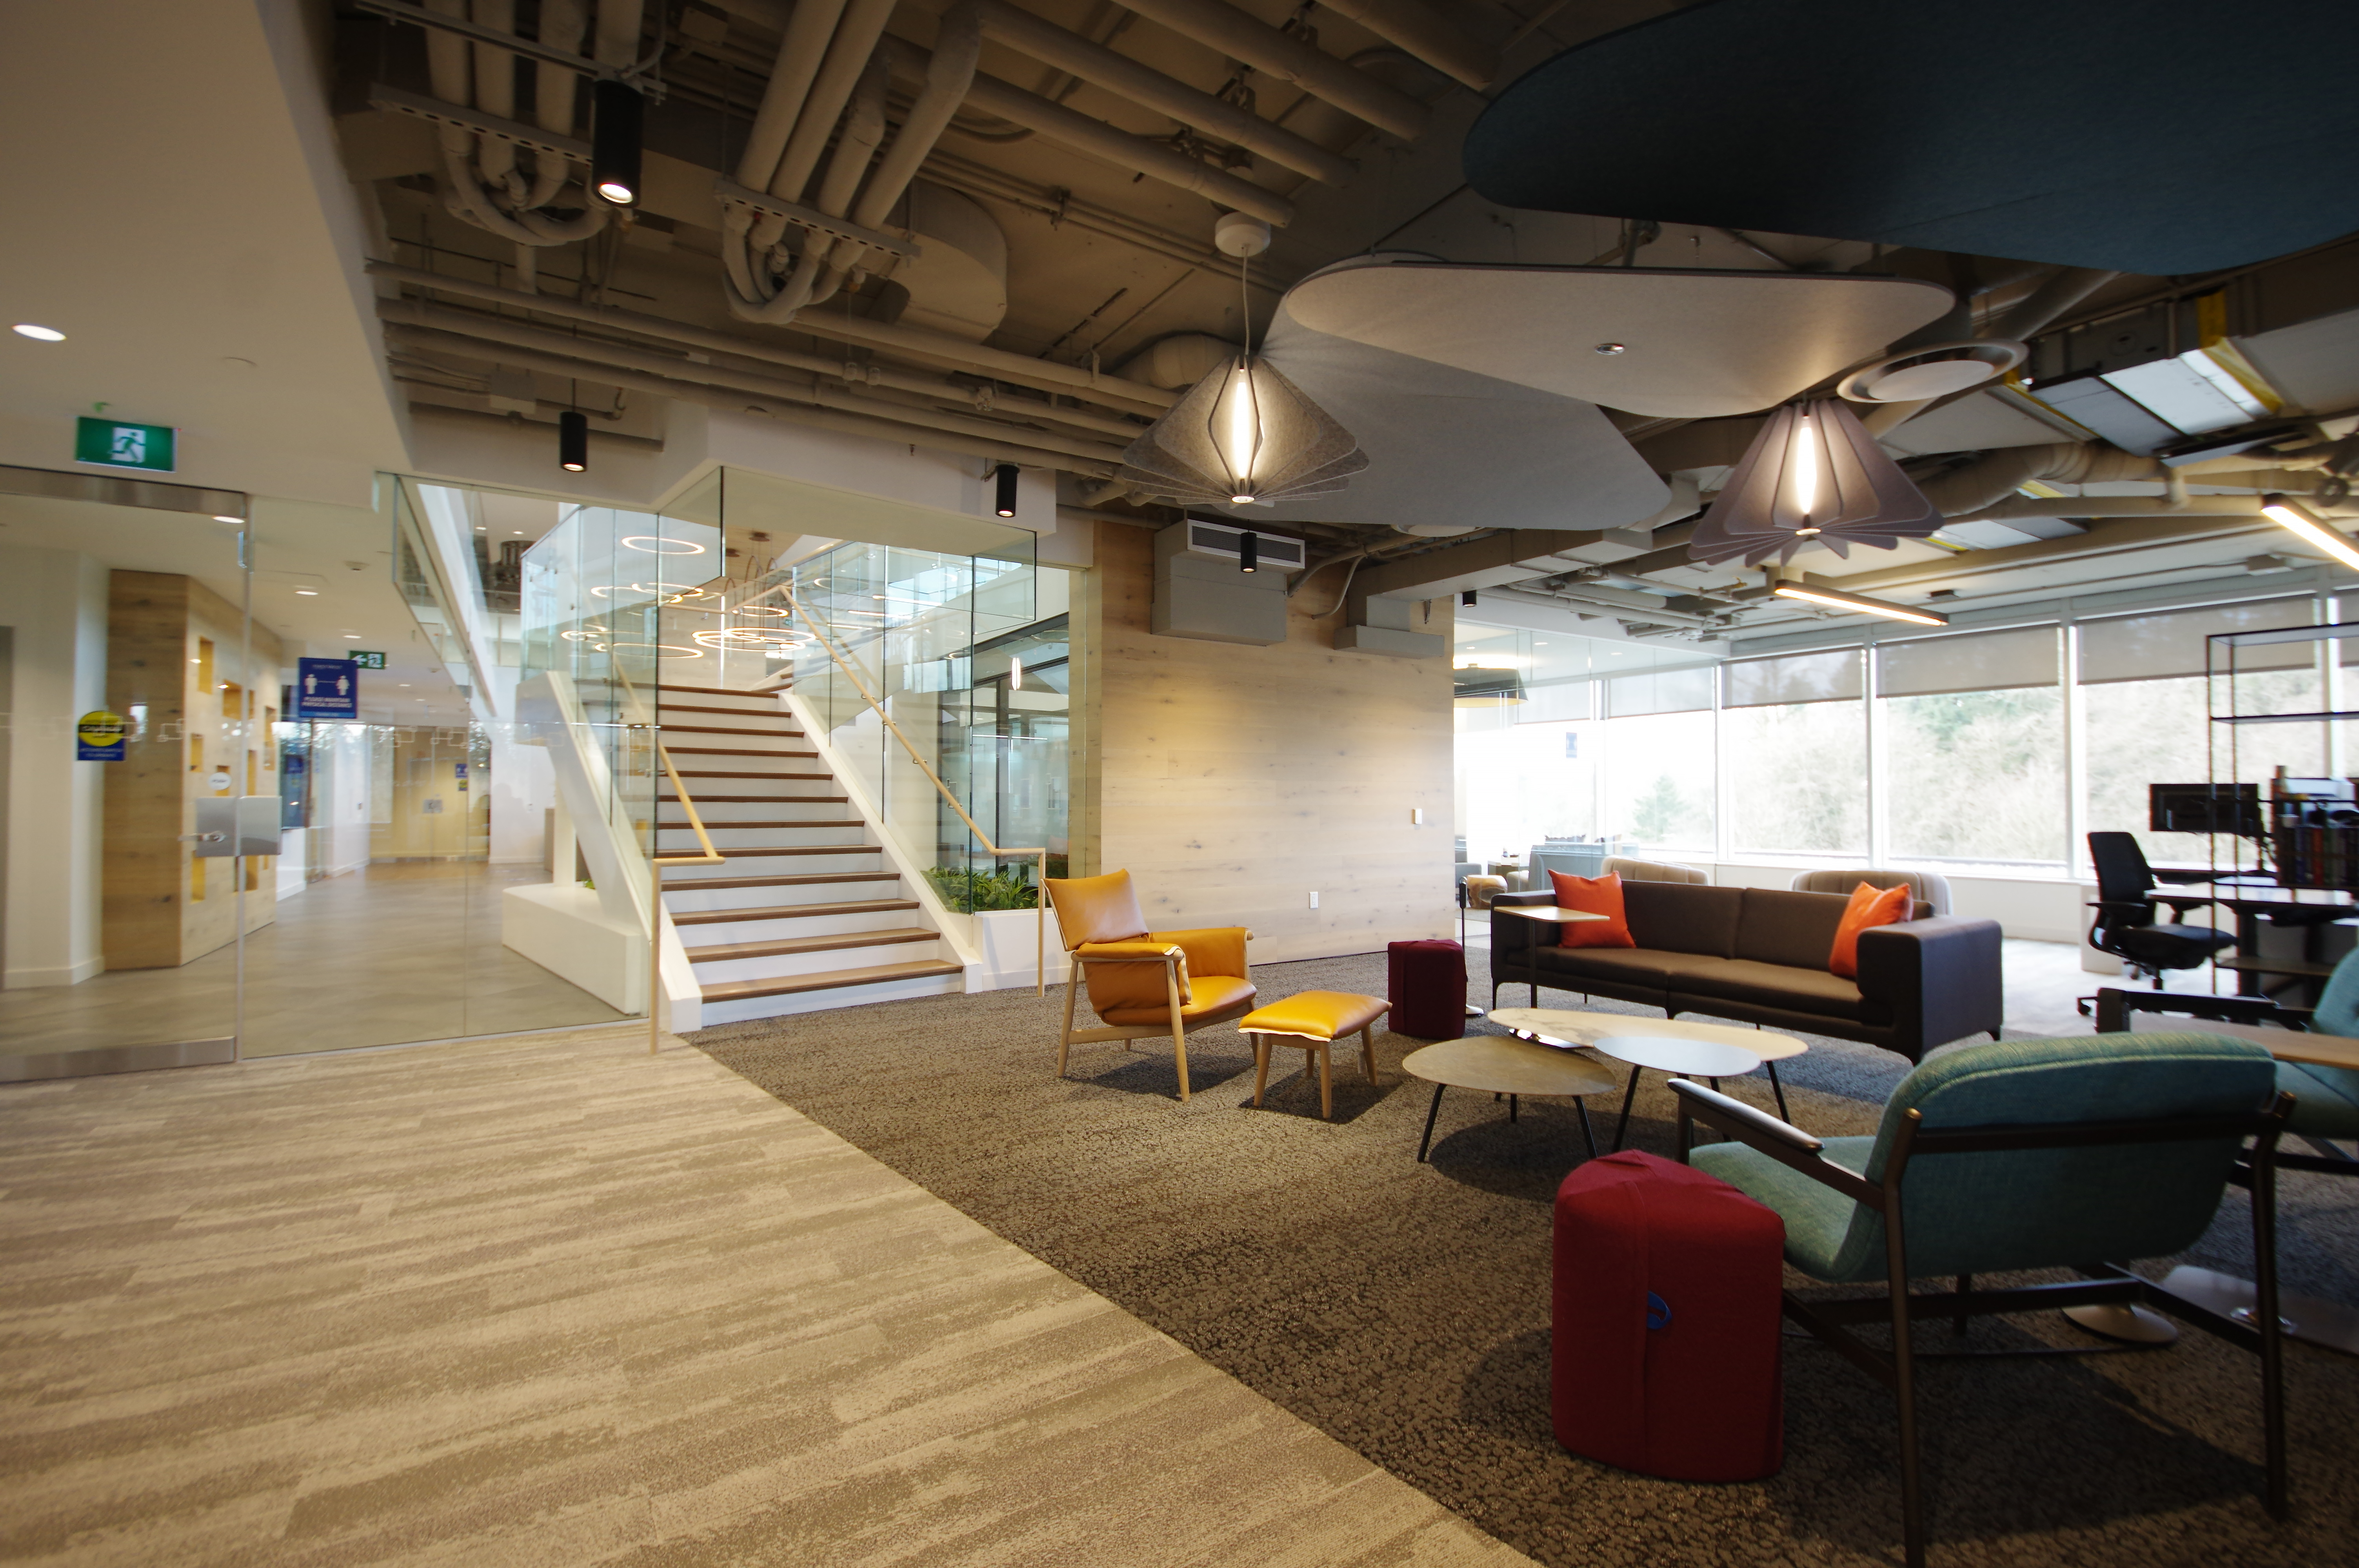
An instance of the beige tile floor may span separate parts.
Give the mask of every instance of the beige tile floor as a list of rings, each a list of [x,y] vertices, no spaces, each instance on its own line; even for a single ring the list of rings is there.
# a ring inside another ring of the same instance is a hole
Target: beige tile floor
[[[604,1031],[0,1087],[0,1560],[43,1564],[704,1563],[1006,1565],[1355,1564],[1506,1568],[1528,1560],[688,1047],[651,1058],[636,1031]]]
[[[547,880],[539,869],[467,862],[408,862],[375,865],[317,882],[278,903],[277,922],[248,935],[245,1055],[256,1056],[609,1022],[625,1016],[500,944],[500,903],[505,887]],[[225,947],[179,968],[108,972],[79,985],[0,991],[0,1054],[36,1054],[94,1047],[225,1037],[236,1032],[234,1010],[234,953]]]

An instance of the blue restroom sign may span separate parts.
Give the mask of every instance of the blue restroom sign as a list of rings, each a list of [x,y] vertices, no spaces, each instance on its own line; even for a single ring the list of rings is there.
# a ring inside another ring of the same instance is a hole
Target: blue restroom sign
[[[299,658],[298,676],[293,687],[293,717],[299,719],[356,719],[358,701],[358,665],[351,659]]]

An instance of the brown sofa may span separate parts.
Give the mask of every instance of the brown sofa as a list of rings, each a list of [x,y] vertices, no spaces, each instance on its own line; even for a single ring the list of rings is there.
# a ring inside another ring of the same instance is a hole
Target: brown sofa
[[[1832,975],[1825,964],[1847,900],[1837,894],[1625,880],[1621,887],[1635,948],[1567,948],[1555,945],[1560,927],[1505,913],[1511,905],[1552,903],[1550,893],[1504,894],[1493,900],[1491,962],[1494,1006],[1501,985],[1515,983],[1547,988],[1660,1007],[1669,1016],[1695,1013],[1868,1043],[1917,1061],[1932,1048],[1983,1032],[1997,1037],[2003,1015],[1999,925],[1994,921],[1932,914],[1920,902],[1912,919],[1861,933],[1856,981]]]

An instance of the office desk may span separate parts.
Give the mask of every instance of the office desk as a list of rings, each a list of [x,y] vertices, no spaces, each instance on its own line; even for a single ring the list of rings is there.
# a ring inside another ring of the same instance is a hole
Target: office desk
[[[2235,959],[2218,962],[2216,966],[2237,973],[2237,995],[2264,996],[2263,981],[2271,974],[2301,981],[2321,981],[2332,969],[2335,959],[2325,953],[2322,932],[2330,925],[2359,916],[2359,908],[2346,899],[2333,902],[2297,902],[2288,890],[2275,890],[2275,896],[2265,895],[2262,885],[2222,883],[2213,896],[2213,907],[2232,913],[2235,919]],[[2272,968],[2269,965],[2289,961],[2264,957],[2260,933],[2268,925],[2302,928],[2302,950],[2296,968]],[[2315,1000],[2315,987],[2309,1000]]]

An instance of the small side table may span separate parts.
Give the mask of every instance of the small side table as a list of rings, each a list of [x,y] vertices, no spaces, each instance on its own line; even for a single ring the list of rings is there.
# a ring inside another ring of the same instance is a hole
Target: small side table
[[[1510,1120],[1516,1119],[1518,1098],[1527,1095],[1573,1098],[1589,1152],[1593,1157],[1597,1151],[1583,1097],[1611,1091],[1614,1086],[1613,1075],[1595,1062],[1573,1053],[1516,1039],[1495,1036],[1475,1036],[1432,1044],[1411,1054],[1402,1062],[1403,1072],[1436,1085],[1417,1159],[1426,1162],[1443,1090],[1451,1086],[1507,1095]]]
[[[1495,916],[1504,914],[1560,927],[1568,925],[1607,920],[1607,916],[1586,912],[1571,910],[1552,905],[1501,905],[1494,903],[1490,912]],[[1536,979],[1529,984],[1529,1004],[1536,1008],[1538,1004],[1538,988]]]
[[[1623,1147],[1641,1070],[1650,1068],[1691,1078],[1705,1077],[1717,1091],[1721,1077],[1742,1076],[1759,1069],[1764,1060],[1758,1053],[1734,1044],[1655,1034],[1605,1036],[1590,1042],[1593,1049],[1632,1066],[1614,1145],[1615,1152]]]

